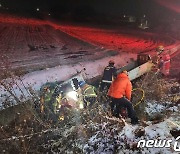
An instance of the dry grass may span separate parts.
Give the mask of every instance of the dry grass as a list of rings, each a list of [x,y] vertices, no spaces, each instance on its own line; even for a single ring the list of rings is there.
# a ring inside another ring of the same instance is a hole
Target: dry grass
[[[148,100],[155,100],[160,102],[165,101],[169,101],[168,96],[170,93],[171,95],[171,87],[172,87],[178,84],[175,80],[173,80],[156,75],[154,72],[150,72],[144,76],[138,81],[136,82],[135,86],[138,87],[142,88],[145,92],[145,99]]]

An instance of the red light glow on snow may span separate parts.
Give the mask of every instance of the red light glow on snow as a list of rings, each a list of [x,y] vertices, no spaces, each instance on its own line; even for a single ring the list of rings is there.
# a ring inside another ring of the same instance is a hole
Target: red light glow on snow
[[[126,52],[130,51],[136,53],[143,51],[147,51],[155,49],[160,43],[162,45],[167,44],[165,45],[170,44],[168,38],[167,40],[163,38],[161,40],[161,37],[154,34],[149,34],[144,35],[144,33],[134,31],[134,32],[129,34],[127,30],[120,30],[120,28],[115,30],[111,30],[88,27],[77,26],[69,25],[60,25],[53,23],[49,21],[44,21],[33,19],[22,18],[18,17],[6,16],[0,15],[0,22],[7,23],[17,24],[34,25],[49,25],[64,32],[81,40],[100,46],[110,49],[121,51],[126,51]]]
[[[60,29],[65,32],[75,37],[90,43],[110,49],[116,50],[119,51],[128,51],[136,53],[143,51],[148,51],[153,50],[159,45],[166,45],[172,41],[170,41],[165,39],[161,36],[149,33],[146,36],[144,32],[140,32],[135,31],[131,33],[128,33],[128,29],[124,30],[117,30],[119,29],[114,30],[100,29],[96,28],[86,27],[66,25],[67,26],[61,26]]]

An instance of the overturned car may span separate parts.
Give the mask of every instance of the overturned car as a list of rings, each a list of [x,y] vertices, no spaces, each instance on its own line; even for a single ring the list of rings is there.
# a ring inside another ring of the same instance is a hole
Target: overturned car
[[[65,109],[81,109],[85,108],[95,102],[97,97],[95,87],[92,86],[87,84],[84,79],[82,73],[78,73],[66,81],[64,82],[47,83],[42,86],[40,90],[40,112],[45,115],[51,118],[57,116],[55,117],[59,116],[59,118],[62,118],[62,113],[63,113]]]

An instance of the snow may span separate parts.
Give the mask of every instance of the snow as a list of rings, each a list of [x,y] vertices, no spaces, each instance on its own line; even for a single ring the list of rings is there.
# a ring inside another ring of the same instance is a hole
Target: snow
[[[89,125],[94,128],[95,132],[88,140],[89,141],[82,144],[77,143],[73,146],[77,146],[82,149],[84,153],[97,154],[95,153],[109,154],[113,153],[116,145],[118,153],[139,153],[139,151],[142,153],[164,153],[166,154],[175,152],[171,149],[167,148],[144,148],[132,150],[133,145],[137,143],[141,138],[146,140],[151,139],[171,139],[175,142],[175,139],[170,132],[173,128],[180,129],[179,123],[179,114],[177,113],[180,109],[176,106],[172,107],[168,108],[168,110],[175,112],[174,118],[173,116],[160,123],[156,124],[152,124],[151,122],[147,122],[148,126],[144,127],[145,135],[140,137],[136,137],[135,133],[139,126],[133,126],[127,123],[125,125],[122,129],[118,127],[113,126],[111,129],[108,127],[108,123],[104,123],[98,124],[90,123]],[[69,64],[65,64],[39,71],[32,72],[22,76],[22,81],[16,80],[13,86],[14,92],[19,98],[23,94],[28,98],[29,94],[25,87],[32,87],[32,90],[39,91],[41,86],[47,82],[63,81],[66,80],[75,74],[80,71],[85,67],[86,69],[83,74],[86,80],[98,76],[102,74],[103,69],[108,63],[109,59],[113,59],[116,63],[116,67],[121,67],[126,64],[131,58],[135,58],[137,54],[126,53],[122,53],[114,56],[108,56],[103,58],[93,59],[84,58],[80,63],[79,60],[76,64],[72,64],[70,60],[65,59],[64,61],[68,61]],[[111,48],[119,50],[119,45],[123,50],[126,49],[133,51],[144,51],[144,49],[149,50],[155,48],[159,43],[163,42],[164,44],[171,45],[167,40],[164,41],[162,37],[160,40],[154,42],[156,35],[150,34],[144,37],[145,39],[138,37],[133,37],[128,38],[129,34],[124,35],[116,34],[114,33],[120,33],[116,30],[114,31],[110,31],[104,30],[100,31],[96,29],[89,29],[80,27],[72,28],[74,27],[62,26],[60,27],[56,25],[58,29],[60,29],[67,33],[72,35],[72,31],[74,32],[74,36],[78,38],[103,47],[101,49],[107,48]],[[147,103],[146,112],[150,115],[161,112],[167,108],[164,105],[157,101],[148,101]],[[3,87],[0,87],[0,93],[2,97],[0,98],[0,102],[3,102],[5,98],[5,95],[9,95],[7,91],[5,91]],[[58,40],[55,39],[56,45],[58,45],[57,50],[65,44],[65,43],[70,42],[68,39],[62,43]],[[75,126],[62,133],[65,138],[73,131],[74,131]],[[7,37],[1,45],[7,52]],[[174,47],[172,44],[173,52],[176,52],[180,46]],[[46,44],[48,42],[53,42],[54,40],[47,41],[43,40],[40,43]],[[31,42],[39,45],[37,41],[41,39],[35,39]],[[74,47],[77,50],[79,47],[75,40]],[[10,78],[3,81],[6,82],[11,82]],[[95,58],[98,54],[93,52]],[[16,138],[15,136],[12,136],[12,140]],[[80,29],[82,32],[77,33]],[[30,53],[33,55],[38,53]],[[47,36],[45,35],[41,33],[40,35]],[[144,42],[149,41],[148,44]],[[36,26],[32,28],[36,29]],[[126,147],[128,143],[129,147]],[[151,36],[150,39],[147,37]],[[52,53],[47,54],[48,56]],[[116,40],[112,42],[111,40]],[[26,48],[27,51],[27,46],[22,51]],[[179,43],[177,40],[177,44]]]
[[[145,128],[145,133],[148,139],[157,139],[155,138],[162,139],[167,139],[167,137],[171,136],[170,132],[169,123],[168,125],[167,121],[165,121],[161,123],[148,126]]]
[[[145,110],[148,114],[149,115],[153,115],[155,113],[159,113],[165,109],[165,108],[166,107],[157,101],[151,101],[150,103],[150,100],[145,102],[148,102],[146,103],[147,105],[145,109]]]
[[[108,134],[104,134],[104,131],[106,132],[107,131],[108,133],[108,127],[106,130],[97,131],[95,135],[94,135],[88,140],[88,144],[85,144],[84,149],[84,151],[85,153],[90,150],[92,154],[99,153],[109,154],[113,153],[114,147],[115,146],[114,142],[117,144],[118,148],[118,153],[139,153],[139,150],[132,150],[133,145],[137,143],[140,139],[144,139],[147,141],[148,139],[152,139],[154,140],[159,139],[157,140],[163,139],[161,140],[166,139],[166,140],[170,139],[174,142],[171,143],[174,143],[175,139],[170,133],[170,130],[173,128],[169,126],[168,120],[164,120],[166,121],[157,124],[148,126],[144,128],[145,130],[145,135],[139,138],[138,139],[135,135],[135,130],[140,128],[138,127],[140,126],[134,126],[127,124],[123,127],[123,128],[118,134],[114,136],[114,141],[112,141],[112,140]],[[173,150],[170,148],[144,148],[146,147],[140,149],[141,153],[164,153],[168,154],[173,153]],[[92,148],[96,145],[97,146],[97,150],[95,150]],[[131,148],[127,148],[126,145],[127,143],[130,147]],[[101,135],[97,135],[100,134],[102,134]],[[102,136],[103,133],[104,135]]]
[[[146,124],[147,126],[132,125],[128,123],[125,122],[125,126],[121,129],[118,129],[116,125],[115,125],[113,130],[110,131],[112,135],[109,135],[109,130],[108,123],[109,122],[98,124],[102,126],[99,128],[105,128],[99,130],[96,124],[96,130],[95,134],[91,136],[88,141],[88,144],[85,144],[83,151],[86,153],[90,151],[92,151],[89,153],[95,154],[97,153],[110,154],[114,153],[115,148],[117,145],[116,152],[117,153],[130,153],[128,154],[135,153],[145,153],[143,154],[150,153],[157,153],[174,154],[178,153],[174,151],[175,137],[172,136],[171,131],[172,130],[180,130],[180,126],[176,120],[176,119],[170,116],[166,118],[161,122],[155,124],[154,125],[152,121],[147,121]],[[161,148],[150,147],[152,148],[142,147],[138,150],[137,145],[138,141],[143,140],[147,141],[150,140],[150,139],[159,142],[159,140],[172,140],[172,142],[170,148],[160,147]],[[154,114],[158,112],[163,112],[161,111],[168,109],[163,105],[171,104],[171,102],[158,103],[157,101],[149,100],[148,101],[146,111],[150,114]],[[138,130],[143,131],[144,129],[144,135],[140,136],[136,136],[137,129]],[[173,112],[175,117],[179,117],[179,116],[178,112]],[[94,146],[96,146],[96,149],[94,149]],[[175,107],[170,107],[173,108],[177,108]],[[113,119],[112,117],[111,120]],[[116,119],[115,117],[114,120]],[[113,133],[116,132],[118,133]],[[135,149],[133,148],[136,147]]]
[[[121,136],[125,136],[123,137],[130,140],[133,139],[135,137],[134,132],[137,127],[138,126],[131,127],[133,126],[126,123],[125,126],[122,131],[120,135]]]
[[[89,62],[85,61],[75,65],[68,65],[58,66],[53,68],[49,68],[44,70],[32,72],[27,74],[22,77],[21,81],[16,80],[17,84],[13,86],[13,88],[16,94],[16,96],[20,98],[22,95],[22,90],[24,95],[29,98],[29,94],[25,87],[31,87],[34,91],[39,91],[41,86],[47,82],[63,81],[66,80],[71,77],[78,72],[82,71],[84,67],[86,69],[83,74],[84,74],[85,79],[90,79],[97,76],[102,75],[103,71],[103,69],[108,63],[109,59],[113,59],[115,62],[117,67],[124,66],[131,58],[135,58],[137,56],[134,54],[128,54],[128,56],[125,54],[115,56],[111,56],[96,60]],[[9,95],[4,89],[1,85],[0,90],[1,97],[6,95]],[[0,99],[2,103],[5,99],[6,98],[2,97]],[[7,79],[3,82],[7,82],[11,79]]]
[[[177,106],[173,106],[173,107],[168,108],[168,110],[175,112],[178,112],[179,110]]]
[[[58,28],[64,32],[81,40],[86,40],[84,41],[89,42],[92,44],[98,45],[98,46],[102,45],[106,47],[107,48],[114,49],[118,51],[122,49],[124,49],[136,53],[153,50],[160,44],[161,44],[168,47],[175,43],[179,44],[179,42],[171,38],[164,35],[160,34],[160,35],[156,33],[156,34],[149,32],[144,33],[143,31],[132,30],[123,28],[116,27],[112,28],[109,30],[104,28],[90,27],[85,26],[81,26],[75,25],[77,26],[67,25],[62,25]]]

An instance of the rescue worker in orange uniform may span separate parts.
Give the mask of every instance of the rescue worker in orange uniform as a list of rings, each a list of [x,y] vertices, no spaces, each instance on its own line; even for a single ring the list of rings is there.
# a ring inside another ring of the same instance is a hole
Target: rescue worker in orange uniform
[[[138,119],[136,115],[133,107],[131,101],[130,103],[131,97],[132,85],[128,77],[128,72],[126,71],[121,72],[123,73],[118,74],[117,78],[113,81],[110,87],[108,93],[108,97],[109,95],[112,101],[110,105],[111,107],[111,111],[113,116],[118,117],[119,117],[120,111],[121,108],[123,107],[127,109],[128,113],[128,117],[131,118],[131,122],[132,124],[136,124],[138,123]]]

